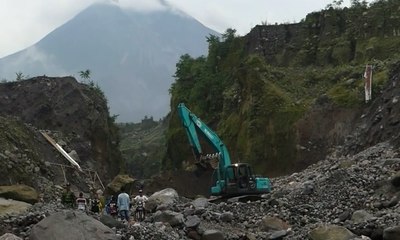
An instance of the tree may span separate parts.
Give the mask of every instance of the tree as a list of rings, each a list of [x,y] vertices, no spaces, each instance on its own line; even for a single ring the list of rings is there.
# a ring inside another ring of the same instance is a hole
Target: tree
[[[334,1],[326,6],[326,9],[332,8],[337,9],[341,9],[342,3],[343,5],[343,0],[334,0]]]
[[[236,35],[236,30],[231,28],[228,28],[225,33],[222,34],[222,39],[225,41],[232,41]]]
[[[91,71],[88,69],[84,71],[79,71],[80,76],[82,79],[89,80],[90,78]]]
[[[25,79],[25,77],[22,72],[17,72],[16,75],[16,81],[21,81],[21,80]]]
[[[351,3],[351,7],[361,7],[366,8],[368,6],[368,2],[364,0],[363,1],[359,0],[351,0],[350,3]]]
[[[219,37],[211,34],[207,37],[208,47],[208,55],[207,59],[209,67],[211,68],[213,72],[215,72],[217,71],[218,63],[220,56],[218,56],[218,51],[220,44],[220,42]]]

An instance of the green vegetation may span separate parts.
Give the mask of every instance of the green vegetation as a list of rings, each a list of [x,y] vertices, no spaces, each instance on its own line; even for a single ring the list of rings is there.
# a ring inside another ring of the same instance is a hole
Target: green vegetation
[[[25,76],[22,72],[17,72],[16,75],[16,81],[21,81],[26,79],[30,77],[29,76]]]
[[[296,124],[315,104],[318,98],[324,95],[335,108],[359,109],[364,103],[364,88],[363,75],[366,64],[373,64],[374,68],[373,95],[379,92],[387,82],[390,63],[398,58],[395,54],[400,45],[400,21],[391,21],[400,18],[399,12],[392,9],[399,9],[400,5],[399,1],[377,1],[369,6],[363,1],[354,0],[350,8],[340,9],[341,1],[335,1],[333,6],[322,11],[309,14],[301,23],[289,25],[258,26],[252,30],[256,33],[245,37],[237,37],[234,30],[228,29],[221,39],[212,35],[208,38],[209,52],[207,57],[192,58],[188,55],[183,55],[177,64],[176,79],[170,90],[172,112],[166,136],[167,146],[167,156],[163,159],[162,168],[183,168],[192,158],[190,147],[176,112],[176,108],[179,102],[183,102],[199,117],[218,133],[228,147],[234,161],[244,161],[252,163],[259,172],[280,174],[290,172],[293,164],[298,158],[298,138]],[[267,42],[275,37],[266,34],[278,32],[276,42]],[[257,47],[251,48],[251,41],[258,43]],[[259,39],[249,38],[259,34]],[[280,46],[277,42],[285,42]]]
[[[127,165],[127,171],[135,177],[138,178],[149,178],[154,175],[159,173],[161,169],[161,161],[165,153],[165,133],[166,127],[165,121],[154,121],[152,117],[145,116],[140,123],[120,123],[118,124],[121,134],[121,140],[120,149],[123,157]]]
[[[91,76],[91,71],[88,69],[84,71],[82,70],[83,71],[79,71],[80,76],[82,79],[89,80]]]
[[[103,91],[98,84],[99,83],[95,83],[92,79],[91,81],[91,71],[88,69],[84,71],[79,71],[80,77],[85,80],[89,82],[87,82],[88,85],[98,96],[99,97],[103,98],[106,102],[107,105],[107,99]],[[114,119],[114,121],[116,117],[115,115]]]

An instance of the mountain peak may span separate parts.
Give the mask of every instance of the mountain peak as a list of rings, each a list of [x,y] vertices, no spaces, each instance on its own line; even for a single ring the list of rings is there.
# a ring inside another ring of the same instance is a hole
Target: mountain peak
[[[208,46],[206,39],[210,34],[219,35],[218,33],[206,27],[193,18],[171,7],[164,1],[153,1],[153,5],[142,6],[143,10],[125,5],[128,1],[121,1],[113,3],[99,3],[90,6],[77,15],[72,19],[49,34],[33,46],[13,55],[0,59],[0,77],[12,79],[17,71],[29,76],[46,75],[58,76],[63,75],[78,76],[78,72],[89,68],[92,73],[92,80],[102,88],[108,98],[111,113],[119,116],[118,121],[138,121],[146,115],[158,119],[163,117],[169,112],[169,95],[168,90],[172,82],[176,64],[180,56],[187,53],[193,56],[206,55]]]

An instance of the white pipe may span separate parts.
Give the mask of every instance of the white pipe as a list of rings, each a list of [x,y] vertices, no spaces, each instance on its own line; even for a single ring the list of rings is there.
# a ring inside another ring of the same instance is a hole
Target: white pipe
[[[56,148],[57,148],[62,155],[68,159],[66,160],[69,160],[71,164],[78,168],[78,170],[82,172],[82,170],[79,164],[66,152],[65,151],[58,143],[55,143]]]

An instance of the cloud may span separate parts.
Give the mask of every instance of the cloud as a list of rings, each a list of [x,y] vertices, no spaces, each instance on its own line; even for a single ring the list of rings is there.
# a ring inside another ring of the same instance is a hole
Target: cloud
[[[49,55],[40,49],[35,46],[28,47],[23,53],[18,55],[14,55],[7,63],[0,66],[0,74],[2,78],[13,79],[16,72],[22,72],[25,76],[50,75],[54,74],[58,76],[63,75],[70,75],[62,67],[56,64],[56,60],[54,56]],[[42,69],[39,72],[38,69]]]
[[[113,4],[120,6],[122,8],[127,9],[144,12],[153,11],[161,11],[166,9],[167,8],[166,3],[160,0],[111,0],[110,3]]]
[[[46,1],[13,0],[11,1],[0,1],[0,57],[22,49],[22,47],[20,46],[27,47],[38,41],[50,31],[61,25],[76,15],[79,11],[93,3],[97,0],[68,0]]]

